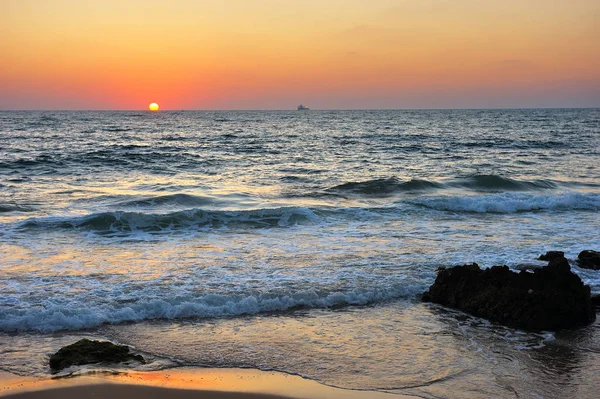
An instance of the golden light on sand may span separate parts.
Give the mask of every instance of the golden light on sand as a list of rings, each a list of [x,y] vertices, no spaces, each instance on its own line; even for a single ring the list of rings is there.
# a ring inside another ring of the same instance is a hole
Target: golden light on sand
[[[150,103],[148,107],[150,111],[158,111],[159,109],[159,105],[156,103]]]

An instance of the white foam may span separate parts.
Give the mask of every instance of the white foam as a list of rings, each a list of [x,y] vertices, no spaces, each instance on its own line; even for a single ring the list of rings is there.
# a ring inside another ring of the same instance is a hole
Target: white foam
[[[600,194],[594,193],[583,193],[567,192],[553,195],[537,195],[526,193],[507,193],[473,196],[447,196],[425,197],[408,201],[409,203],[436,210],[458,212],[489,213],[511,213],[533,211],[565,211],[574,210],[595,211],[600,210]]]
[[[284,311],[298,307],[309,308],[327,308],[348,305],[363,305],[397,298],[412,297],[423,291],[424,287],[417,285],[388,287],[321,294],[313,290],[302,291],[290,294],[268,295],[264,294],[225,296],[212,294],[193,299],[156,299],[152,300],[140,299],[125,306],[119,306],[114,303],[91,303],[85,306],[73,303],[56,304],[50,300],[41,306],[33,306],[28,308],[6,309],[0,316],[0,331],[10,332],[19,331],[31,331],[48,332],[62,330],[76,330],[90,328],[106,323],[115,323],[156,319],[207,318],[227,317],[268,312]]]

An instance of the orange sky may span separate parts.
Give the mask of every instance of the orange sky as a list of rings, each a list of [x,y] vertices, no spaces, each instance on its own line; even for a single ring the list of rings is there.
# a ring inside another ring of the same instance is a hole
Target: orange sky
[[[0,23],[2,27],[0,81],[0,109],[145,109],[150,102],[158,102],[162,109],[291,109],[301,102],[315,108],[345,109],[359,108],[600,107],[600,1],[596,0],[327,0],[221,0],[217,1],[187,0],[102,0],[1,0]]]

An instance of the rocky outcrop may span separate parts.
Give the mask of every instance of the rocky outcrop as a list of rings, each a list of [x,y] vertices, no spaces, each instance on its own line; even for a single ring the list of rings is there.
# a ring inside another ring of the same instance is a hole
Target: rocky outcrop
[[[97,363],[119,363],[134,360],[139,362],[145,365],[145,359],[140,355],[131,354],[128,346],[117,345],[110,342],[102,341],[95,341],[83,339],[73,344],[64,347],[51,356],[49,362],[50,368],[55,371],[58,371],[73,365],[81,365]]]
[[[585,250],[579,253],[577,260],[577,263],[579,267],[587,269],[600,270],[600,252],[592,250]]]
[[[509,326],[530,330],[555,330],[588,325],[595,320],[595,313],[590,296],[590,290],[577,275],[571,272],[569,262],[563,257],[553,257],[547,266],[533,272],[523,271],[519,273],[513,272],[506,266],[497,266],[483,270],[476,264],[440,269],[433,285],[423,295],[423,301],[436,303],[458,309]]]
[[[564,252],[562,251],[548,251],[544,254],[540,255],[537,259],[538,260],[545,261],[549,261],[556,258],[564,258]]]

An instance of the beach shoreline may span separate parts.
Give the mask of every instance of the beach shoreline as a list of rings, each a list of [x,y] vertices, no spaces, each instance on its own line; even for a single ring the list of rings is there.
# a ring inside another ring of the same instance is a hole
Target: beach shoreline
[[[337,398],[360,399],[410,398],[415,397],[375,391],[358,391],[331,387],[298,376],[277,372],[252,369],[230,369],[184,367],[157,371],[99,371],[79,375],[57,378],[46,378],[24,377],[5,372],[0,373],[0,397],[15,399],[41,399],[89,397],[117,399],[121,398],[142,397],[153,399],[169,398],[182,399],[201,397],[219,399],[256,399],[309,398],[314,399]]]

